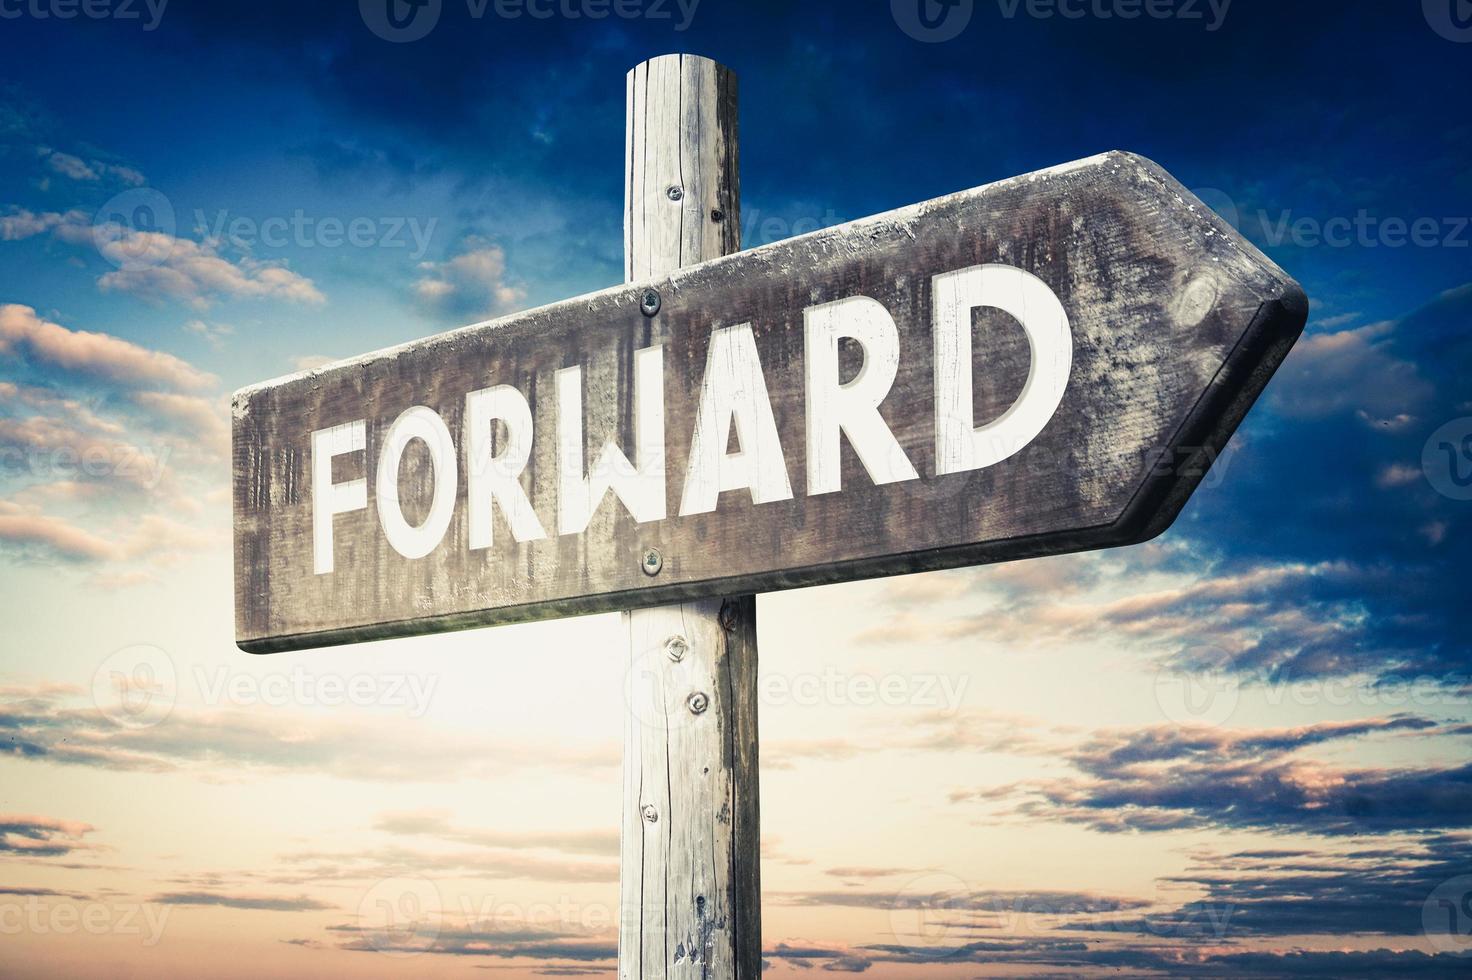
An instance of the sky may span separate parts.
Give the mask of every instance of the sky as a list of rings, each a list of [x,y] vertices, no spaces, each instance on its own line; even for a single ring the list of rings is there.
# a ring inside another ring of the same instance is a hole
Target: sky
[[[393,0],[293,3],[0,0],[0,595],[0,975],[23,978],[615,975],[624,672],[615,615],[258,658],[233,645],[229,480],[229,393],[246,384],[613,285],[622,279],[624,72],[670,51],[712,56],[739,74],[744,245],[750,247],[1116,148],[1154,158],[1304,285],[1312,304],[1306,333],[1171,531],[1135,548],[765,595],[759,599],[763,948],[770,976],[829,970],[883,978],[1009,976],[1456,976],[1472,972],[1472,650],[1465,626],[1472,509],[1472,134],[1463,103],[1472,67],[1472,7],[1463,0],[1286,4],[1254,0],[848,0],[834,3],[721,0]]]

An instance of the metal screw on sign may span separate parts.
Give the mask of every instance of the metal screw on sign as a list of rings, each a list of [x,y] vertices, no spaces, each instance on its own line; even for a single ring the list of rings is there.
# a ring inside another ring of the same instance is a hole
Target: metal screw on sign
[[[644,574],[651,577],[657,576],[663,568],[663,558],[661,552],[655,548],[645,550],[641,564]]]

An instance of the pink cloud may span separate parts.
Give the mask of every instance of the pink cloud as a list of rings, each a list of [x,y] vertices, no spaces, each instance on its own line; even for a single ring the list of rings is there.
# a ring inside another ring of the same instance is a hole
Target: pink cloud
[[[199,370],[173,355],[148,349],[108,334],[73,330],[40,318],[32,307],[16,304],[2,304],[0,308],[0,354],[14,354],[23,349],[33,360],[129,386],[158,385],[171,389],[198,390],[211,388],[218,383],[215,377]]]

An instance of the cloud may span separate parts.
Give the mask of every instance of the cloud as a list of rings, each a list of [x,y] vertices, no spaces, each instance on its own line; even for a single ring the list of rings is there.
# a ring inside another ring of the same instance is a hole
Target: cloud
[[[0,814],[0,854],[40,857],[63,856],[88,846],[80,842],[84,836],[93,832],[95,828],[85,823],[48,817],[11,814]]]
[[[221,255],[214,241],[198,242],[161,231],[138,230],[115,222],[94,223],[86,213],[77,209],[61,212],[36,212],[16,207],[0,218],[0,240],[15,241],[46,233],[69,245],[94,249],[117,268],[103,274],[97,281],[101,289],[128,293],[153,301],[176,300],[198,310],[207,309],[216,298],[272,300],[319,305],[326,299],[311,279],[290,270],[283,261],[262,261],[246,255],[234,260]]]
[[[1428,900],[1441,886],[1465,874],[1472,863],[1472,838],[1455,834],[1399,837],[1347,847],[1332,846],[1321,849],[1281,848],[1275,850],[1193,854],[1193,868],[1161,881],[1170,893],[1187,888],[1203,897],[1141,918],[1127,913],[1107,916],[1096,922],[1069,922],[1064,928],[1183,938],[1210,937],[1209,924],[1219,921],[1230,938],[1336,935],[1422,937],[1428,928],[1424,914]]]
[[[219,907],[241,910],[264,911],[317,911],[334,909],[333,905],[303,896],[292,897],[224,894],[208,892],[178,892],[156,895],[150,900],[159,904],[198,907]]]
[[[1434,386],[1423,377],[1415,361],[1395,354],[1395,322],[1383,322],[1335,332],[1306,334],[1295,347],[1281,369],[1282,375],[1271,396],[1271,405],[1288,418],[1307,419],[1364,412],[1371,419],[1386,419],[1421,410],[1434,394]]]
[[[44,146],[38,146],[36,155],[44,160],[49,170],[73,180],[83,182],[99,182],[105,177],[110,178],[118,183],[130,186],[140,186],[146,182],[144,176],[134,168],[96,159],[86,160],[80,157]]]
[[[993,928],[1016,915],[1044,915],[1060,917],[1085,916],[1136,910],[1150,906],[1151,902],[1136,898],[1066,890],[1005,890],[968,888],[957,880],[954,887],[934,887],[930,875],[935,874],[937,883],[949,877],[941,873],[921,873],[898,888],[875,891],[816,891],[779,893],[772,896],[776,904],[793,907],[861,908],[890,911],[909,910],[931,910],[940,912],[972,928]]]
[[[234,299],[274,299],[312,305],[325,304],[325,297],[310,279],[291,271],[285,265],[245,257],[233,262],[219,255],[214,246],[158,232],[143,232],[114,226],[98,235],[100,253],[120,267],[97,280],[100,288],[134,294],[147,299],[181,301],[197,309],[206,309],[214,298],[222,296]]]
[[[32,416],[20,419],[0,417],[0,451],[5,454],[5,469],[14,473],[27,472],[36,479],[58,479],[101,481],[138,490],[152,490],[158,487],[168,461],[168,447],[147,449],[119,439],[96,435],[82,428],[44,416]]]
[[[316,369],[339,359],[334,357],[313,354],[297,356],[291,359],[290,363],[293,371],[307,371]]]
[[[199,513],[206,486],[222,484],[229,452],[229,425],[225,402],[199,393],[219,384],[216,378],[173,356],[110,335],[70,329],[41,319],[30,306],[0,305],[0,356],[20,360],[27,381],[0,381],[0,477],[9,483],[7,500],[0,503],[0,550],[27,560],[100,563],[146,562],[155,566],[219,544],[219,528],[197,528],[181,521],[178,515]],[[112,587],[151,579],[146,568],[111,568],[95,583]]]
[[[101,561],[119,557],[120,553],[115,545],[82,529],[74,527],[62,520],[39,513],[10,512],[0,509],[0,541],[24,552],[38,547],[45,554],[69,561]]]
[[[1265,830],[1334,836],[1472,826],[1472,765],[1341,769],[1298,754],[1304,749],[1355,738],[1398,735],[1462,737],[1460,731],[1421,717],[1399,715],[1387,718],[1321,723],[1288,729],[1246,730],[1167,726],[1098,733],[1063,756],[1079,774],[952,794],[953,802],[1015,802],[1010,812],[1019,818],[1081,824],[1102,832],[1155,832],[1210,827]]]
[[[75,330],[41,319],[33,308],[17,304],[2,304],[0,308],[0,355],[18,356],[23,353],[32,361],[43,366],[57,368],[123,386],[159,386],[173,390],[196,391],[215,387],[219,382],[214,376],[198,370],[175,356],[147,348],[108,334]]]
[[[515,832],[455,828],[443,813],[412,812],[387,814],[380,817],[373,826],[376,830],[400,836],[421,836],[449,842],[504,849],[540,849],[607,857],[619,854],[619,831],[613,830]]]
[[[420,264],[421,277],[414,284],[415,296],[423,307],[438,314],[473,319],[483,319],[512,312],[520,308],[526,298],[524,290],[505,282],[506,268],[504,251],[499,247],[472,239],[468,250],[444,262],[427,261]]]
[[[275,878],[282,883],[328,881],[369,882],[434,873],[443,876],[590,884],[618,882],[618,862],[556,859],[529,855],[507,848],[486,846],[471,850],[447,851],[385,846],[348,851],[300,851],[281,855],[280,860],[294,867],[278,874]]]
[[[91,242],[90,218],[83,212],[75,209],[65,212],[45,212],[37,213],[21,208],[12,208],[9,214],[0,215],[0,241],[18,241],[48,232],[54,232],[58,238],[70,244],[85,245]]]
[[[224,324],[212,324],[199,319],[193,319],[184,324],[183,329],[187,332],[203,338],[210,343],[213,348],[218,349],[222,347],[225,339],[233,335],[235,331],[232,326]]]
[[[220,404],[200,397],[170,392],[145,391],[133,394],[132,399],[138,405],[150,411],[159,419],[168,421],[193,438],[200,446],[221,459],[229,457],[230,426],[225,412]]]
[[[360,935],[337,944],[340,950],[375,953],[392,952],[428,953],[448,956],[563,961],[582,963],[615,962],[618,954],[616,936],[584,936],[577,933],[527,927],[513,930],[487,929],[440,929],[431,939],[399,928],[389,931],[362,930],[356,925],[329,927],[340,932]]]
[[[31,761],[118,771],[185,772],[206,779],[229,780],[284,773],[309,773],[370,782],[441,782],[485,778],[516,768],[617,769],[618,745],[527,745],[469,739],[463,755],[440,752],[444,734],[432,734],[410,719],[395,724],[379,719],[342,720],[291,713],[228,709],[202,711],[177,706],[161,723],[141,729],[118,726],[100,708],[53,691],[12,689],[0,702],[0,751]]]
[[[43,147],[43,153],[50,168],[55,172],[75,180],[90,181],[95,181],[99,179],[99,174],[84,161],[73,155],[57,151],[45,152]]]

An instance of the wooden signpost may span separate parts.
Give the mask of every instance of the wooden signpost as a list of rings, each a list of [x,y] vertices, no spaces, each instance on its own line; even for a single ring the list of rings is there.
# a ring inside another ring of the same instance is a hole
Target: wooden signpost
[[[242,390],[235,396],[233,433],[237,642],[247,652],[272,652],[610,610],[628,610],[628,656],[663,662],[638,695],[654,710],[678,709],[697,722],[658,726],[633,718],[626,737],[621,978],[759,976],[754,592],[1138,543],[1167,528],[1303,329],[1308,306],[1301,287],[1154,163],[1127,153],[1106,154],[741,253],[734,77],[709,60],[675,55],[640,65],[629,75],[626,242],[629,284]]]

